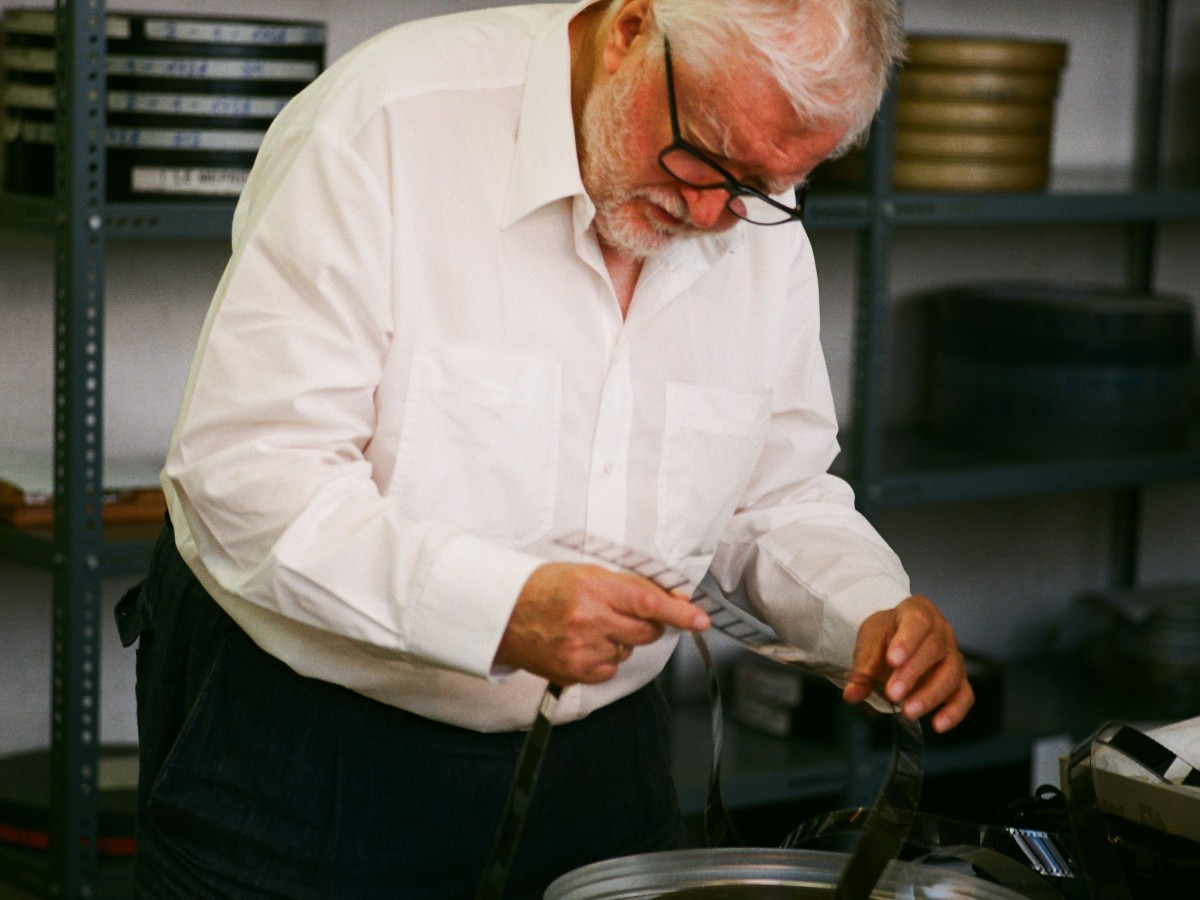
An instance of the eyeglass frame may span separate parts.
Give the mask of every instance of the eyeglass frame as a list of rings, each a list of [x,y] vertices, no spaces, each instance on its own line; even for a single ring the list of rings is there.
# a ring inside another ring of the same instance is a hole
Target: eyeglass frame
[[[710,158],[705,152],[682,137],[679,125],[679,119],[673,79],[673,69],[668,38],[664,34],[663,43],[668,105],[673,141],[658,154],[657,160],[661,168],[674,179],[687,186],[699,189],[724,189],[729,195],[725,209],[742,220],[757,225],[770,226],[803,220],[807,196],[807,183],[802,183],[793,188],[797,206],[790,207],[777,201],[768,195],[741,182],[723,167]],[[696,184],[679,177],[664,162],[665,156],[676,151],[682,151],[713,170],[725,180],[721,183],[707,184]],[[731,205],[734,199],[740,196],[750,196],[767,203],[788,217],[778,222],[764,223],[748,219],[738,213]]]

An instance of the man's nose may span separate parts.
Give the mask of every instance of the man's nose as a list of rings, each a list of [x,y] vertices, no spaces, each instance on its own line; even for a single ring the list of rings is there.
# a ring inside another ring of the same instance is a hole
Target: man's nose
[[[727,191],[720,188],[697,189],[688,187],[684,191],[683,196],[689,211],[689,217],[696,226],[703,228],[711,228],[718,224],[725,212],[730,195]]]

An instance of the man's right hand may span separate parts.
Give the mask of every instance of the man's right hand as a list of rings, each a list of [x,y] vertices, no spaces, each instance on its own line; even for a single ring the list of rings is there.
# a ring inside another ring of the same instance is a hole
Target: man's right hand
[[[613,678],[634,647],[655,642],[667,626],[699,632],[709,627],[708,615],[693,606],[686,595],[669,593],[642,577],[587,564],[547,563],[536,568],[519,595],[494,660],[496,665],[523,669],[564,687],[576,683],[599,683]]]

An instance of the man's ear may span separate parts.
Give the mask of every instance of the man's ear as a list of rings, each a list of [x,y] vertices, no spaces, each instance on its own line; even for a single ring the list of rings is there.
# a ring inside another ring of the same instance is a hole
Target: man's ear
[[[603,51],[603,64],[606,72],[611,75],[633,51],[639,37],[643,37],[652,27],[652,12],[653,0],[623,0],[608,21]]]

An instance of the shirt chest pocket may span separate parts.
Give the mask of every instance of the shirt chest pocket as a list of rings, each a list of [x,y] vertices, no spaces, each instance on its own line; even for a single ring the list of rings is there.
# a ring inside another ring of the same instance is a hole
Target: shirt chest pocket
[[[770,419],[770,393],[736,391],[678,383],[667,385],[662,457],[658,491],[657,549],[664,560],[673,565],[684,565],[689,558],[710,554],[739,503],[762,451]]]
[[[514,545],[527,543],[546,533],[552,525],[558,465],[561,392],[561,365],[555,360],[475,349],[425,344],[414,354],[392,490],[413,518],[437,520]]]

